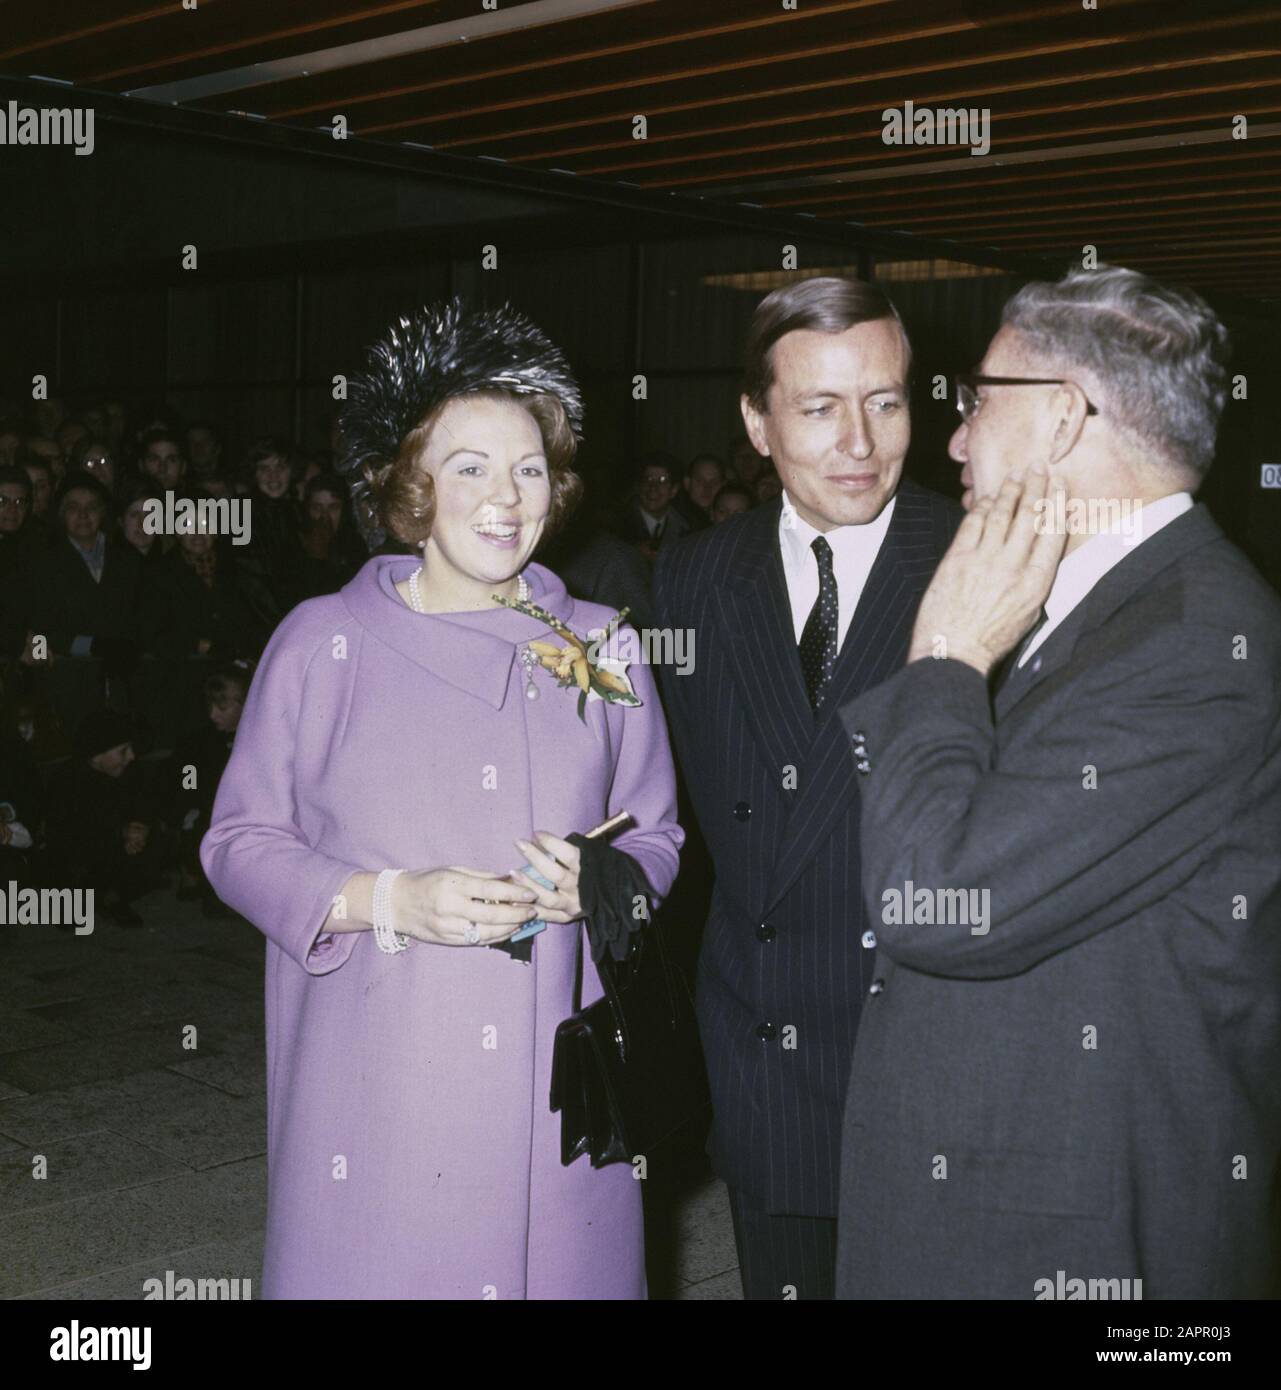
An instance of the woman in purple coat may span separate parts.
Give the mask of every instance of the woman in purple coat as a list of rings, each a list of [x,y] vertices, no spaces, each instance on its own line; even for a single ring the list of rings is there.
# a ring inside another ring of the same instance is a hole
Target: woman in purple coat
[[[267,936],[269,1203],[263,1291],[267,1298],[645,1298],[640,1189],[630,1165],[560,1164],[559,1117],[548,1109],[554,1031],[572,1011],[589,858],[565,838],[626,809],[633,821],[608,852],[628,855],[657,899],[673,882],[680,844],[671,756],[652,676],[642,665],[599,664],[563,638],[605,628],[610,611],[571,599],[556,575],[529,559],[545,533],[562,519],[579,490],[570,466],[581,419],[579,394],[562,356],[531,323],[509,310],[469,313],[455,302],[403,319],[371,353],[369,372],[353,384],[345,434],[358,503],[395,539],[421,547],[421,555],[375,555],[339,593],[300,603],[275,630],[254,680],[200,856],[217,893]],[[549,924],[537,935],[496,950],[533,918]],[[601,995],[588,959],[582,1003]],[[547,888],[519,868],[528,863],[555,886]]]

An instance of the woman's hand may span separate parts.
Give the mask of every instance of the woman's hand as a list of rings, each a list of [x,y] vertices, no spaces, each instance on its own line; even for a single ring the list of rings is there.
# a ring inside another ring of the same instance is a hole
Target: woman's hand
[[[492,873],[456,866],[434,870],[402,873],[392,883],[392,921],[397,931],[421,941],[452,946],[488,945],[509,939],[523,925],[541,914],[534,908],[535,894],[526,887]],[[474,930],[477,939],[468,940],[468,932]]]
[[[517,839],[515,843],[530,864],[556,887],[548,890],[521,870],[513,871],[511,878],[534,891],[539,907],[538,916],[548,922],[567,923],[583,917],[583,912],[578,893],[581,854],[577,847],[546,831],[536,831],[534,842]]]

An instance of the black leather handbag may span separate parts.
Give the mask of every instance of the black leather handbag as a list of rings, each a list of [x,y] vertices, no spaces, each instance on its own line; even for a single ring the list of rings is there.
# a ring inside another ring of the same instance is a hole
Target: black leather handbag
[[[607,953],[597,966],[605,997],[561,1022],[555,1034],[550,1109],[561,1114],[561,1162],[566,1166],[587,1153],[594,1168],[650,1154],[656,1146],[706,1109],[709,1099],[691,992],[666,946],[661,926],[653,919],[632,936],[628,955],[618,962]],[[580,930],[577,998],[581,999],[581,975],[585,964]]]

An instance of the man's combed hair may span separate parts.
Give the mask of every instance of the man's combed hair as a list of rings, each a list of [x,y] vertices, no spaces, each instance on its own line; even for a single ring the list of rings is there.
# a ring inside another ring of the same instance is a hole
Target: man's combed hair
[[[814,277],[785,285],[767,295],[758,306],[751,321],[745,345],[743,391],[757,412],[768,413],[768,393],[774,382],[772,348],[786,334],[799,329],[837,334],[868,321],[892,320],[899,325],[910,364],[910,345],[895,306],[882,290],[869,283],[837,277]]]
[[[1074,270],[1057,283],[1031,282],[1007,302],[1002,318],[1055,373],[1070,378],[1084,371],[1098,384],[1100,410],[1139,445],[1200,480],[1212,462],[1219,418],[1226,398],[1230,345],[1227,330],[1202,298],[1190,290],[1166,286],[1144,274],[1120,267],[1103,267],[1094,271]]]

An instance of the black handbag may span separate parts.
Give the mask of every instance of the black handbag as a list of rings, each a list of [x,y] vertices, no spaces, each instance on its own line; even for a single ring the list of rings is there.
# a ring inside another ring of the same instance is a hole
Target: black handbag
[[[585,1153],[596,1168],[650,1154],[656,1146],[708,1108],[709,1098],[690,990],[663,939],[663,930],[653,919],[632,936],[629,952],[621,962],[608,955],[596,965],[605,997],[560,1023],[554,1039],[550,1109],[561,1114],[561,1163],[567,1166]],[[577,998],[581,1000],[581,975],[585,964],[580,930]]]

